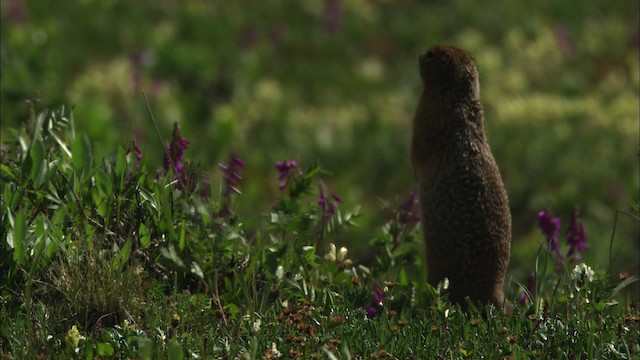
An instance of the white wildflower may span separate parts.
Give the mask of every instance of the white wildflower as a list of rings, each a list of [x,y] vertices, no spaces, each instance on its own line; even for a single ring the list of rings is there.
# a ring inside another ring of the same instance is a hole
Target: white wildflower
[[[582,287],[585,283],[589,283],[593,281],[593,276],[594,278],[595,272],[591,268],[584,263],[582,263],[575,266],[572,273],[572,277],[576,284],[577,289],[578,288]]]
[[[341,247],[338,252],[337,257],[338,262],[341,262],[345,260],[346,258],[347,252],[348,252],[347,248],[343,247]]]
[[[261,319],[256,319],[253,323],[253,329],[255,333],[261,332],[260,331],[261,327]]]
[[[272,358],[278,358],[282,357],[282,353],[277,349],[275,342],[272,342],[271,350],[270,348]]]
[[[324,256],[325,261],[331,262],[335,262],[337,258],[337,255],[336,246],[334,243],[330,243],[329,245],[329,249],[328,253]]]

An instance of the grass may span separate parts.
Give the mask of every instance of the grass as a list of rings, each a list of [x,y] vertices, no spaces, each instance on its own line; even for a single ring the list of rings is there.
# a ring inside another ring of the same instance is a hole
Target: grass
[[[467,314],[447,301],[445,284],[434,289],[424,282],[420,235],[417,226],[415,198],[386,204],[387,223],[370,240],[376,259],[370,267],[353,261],[348,249],[334,243],[339,235],[347,235],[358,221],[359,209],[343,201],[321,180],[329,175],[321,169],[283,161],[273,175],[279,179],[280,197],[268,213],[244,219],[235,213],[235,204],[242,199],[242,175],[248,165],[235,156],[221,165],[220,191],[199,173],[183,152],[187,145],[177,129],[167,147],[170,154],[156,172],[139,159],[133,143],[129,149],[119,148],[103,159],[92,156],[93,145],[84,134],[75,131],[73,114],[64,109],[34,113],[27,131],[13,130],[14,140],[4,144],[2,164],[2,266],[0,330],[0,350],[5,358],[224,358],[533,358],[595,358],[630,359],[640,355],[640,313],[630,286],[638,278],[622,273],[619,278],[547,249],[549,245],[542,235],[536,263],[530,265],[534,276],[522,286],[511,277],[505,287],[510,310],[471,308]]]

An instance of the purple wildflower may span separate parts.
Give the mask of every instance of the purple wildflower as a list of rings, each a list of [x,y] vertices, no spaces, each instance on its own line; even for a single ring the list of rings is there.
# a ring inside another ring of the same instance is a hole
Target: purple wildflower
[[[338,205],[341,201],[340,197],[334,194],[329,198],[326,197],[325,191],[323,185],[320,188],[320,195],[317,201],[318,206],[321,208],[323,215],[323,219],[327,220],[337,213]]]
[[[227,163],[220,163],[219,166],[223,171],[224,175],[224,190],[223,194],[224,200],[224,206],[221,212],[227,215],[232,213],[231,202],[231,196],[234,194],[242,194],[238,187],[242,178],[239,173],[240,169],[246,169],[246,163],[235,155],[231,155]]]
[[[382,306],[382,302],[384,297],[384,289],[380,284],[376,283],[374,286],[374,293],[372,301],[378,306]]]
[[[166,174],[172,168],[174,175],[174,179],[183,179],[184,164],[183,164],[182,160],[185,150],[188,148],[189,142],[180,135],[180,130],[178,124],[175,122],[174,127],[172,141],[167,146],[167,150],[164,156],[163,162],[164,174]]]
[[[377,307],[383,307],[384,292],[384,288],[377,282],[374,286],[372,299],[370,303],[365,306],[365,312],[368,318],[373,318],[377,312]]]
[[[342,17],[341,0],[325,0],[324,26],[325,30],[330,33],[336,33],[340,26]]]
[[[417,223],[420,219],[419,208],[419,204],[417,194],[415,191],[411,191],[409,199],[405,200],[400,206],[399,213],[399,220],[400,224],[405,225],[412,225]]]
[[[542,233],[546,236],[546,240],[549,247],[549,250],[555,252],[561,259],[562,257],[558,250],[558,241],[560,225],[560,218],[554,215],[548,211],[543,210],[538,213],[538,223]]]
[[[580,258],[582,253],[586,250],[586,245],[587,235],[585,230],[578,218],[579,213],[578,209],[574,209],[571,215],[570,219],[570,223],[568,228],[565,234],[567,243],[570,247],[567,256],[570,257],[575,254],[575,258],[578,259]]]
[[[142,152],[139,148],[134,140],[132,146],[133,144],[133,147],[136,159],[136,163],[135,168],[137,172],[139,170],[142,158]]]
[[[527,287],[528,293],[533,299],[535,296],[535,279],[534,275],[530,275],[527,280]],[[527,302],[528,298],[527,293],[523,292],[521,292],[519,298],[520,304],[524,306]]]
[[[365,311],[366,315],[368,318],[372,318],[374,317],[376,313],[376,309],[374,305],[371,303],[370,303],[365,306]]]
[[[9,19],[10,20],[16,23],[23,23],[27,21],[28,15],[28,11],[26,8],[23,0],[9,0],[6,9],[6,13]],[[2,10],[5,10],[4,6]]]
[[[575,54],[576,48],[576,43],[574,38],[568,26],[563,23],[559,23],[553,27],[553,33],[558,46],[566,55],[571,56]]]
[[[298,174],[302,176],[302,171],[298,167],[297,161],[293,160],[292,161],[286,160],[287,161],[277,162],[276,165],[276,169],[280,172],[279,179],[280,180],[279,189],[282,190],[287,187],[289,178],[292,173],[292,170],[296,169]]]
[[[527,301],[527,295],[523,292],[521,292],[519,296],[519,301],[522,306],[526,305]]]

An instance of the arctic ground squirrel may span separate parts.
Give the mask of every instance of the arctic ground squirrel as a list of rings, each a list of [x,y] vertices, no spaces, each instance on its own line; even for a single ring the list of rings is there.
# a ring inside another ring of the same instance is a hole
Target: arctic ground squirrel
[[[423,87],[413,122],[413,131],[411,145],[411,159],[418,185],[426,256],[427,280],[433,287],[448,277],[450,300],[466,308],[466,297],[478,305],[492,304],[501,308],[504,301],[504,281],[510,255],[511,239],[511,218],[506,191],[486,137],[484,128],[483,109],[481,104],[478,72],[474,58],[462,49],[446,46],[434,46],[419,57],[419,69]]]

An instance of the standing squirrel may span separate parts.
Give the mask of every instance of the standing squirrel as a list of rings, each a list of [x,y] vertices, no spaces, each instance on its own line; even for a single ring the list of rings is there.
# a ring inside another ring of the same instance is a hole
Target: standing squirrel
[[[485,135],[477,67],[472,56],[458,47],[434,46],[419,57],[419,68],[423,89],[413,121],[413,130],[411,146],[411,159],[418,184],[424,236],[428,282],[434,287],[446,277],[449,281],[449,300],[466,308],[466,298],[482,306],[491,303],[500,309],[504,301],[503,285],[510,255],[511,239],[511,218],[506,191]]]

